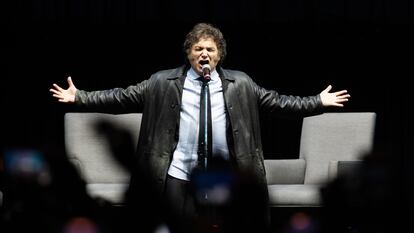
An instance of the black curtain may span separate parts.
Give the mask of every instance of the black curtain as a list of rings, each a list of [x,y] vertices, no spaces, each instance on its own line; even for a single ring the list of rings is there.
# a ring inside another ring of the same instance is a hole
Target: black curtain
[[[67,75],[71,75],[78,88],[89,90],[125,86],[144,80],[157,70],[179,66],[184,59],[181,47],[186,32],[190,30],[194,23],[203,21],[212,23],[221,28],[228,42],[228,56],[223,66],[245,71],[264,87],[276,90],[283,94],[306,95],[317,94],[331,83],[336,90],[347,89],[353,97],[341,111],[376,111],[379,117],[377,139],[377,146],[397,160],[405,185],[409,186],[408,176],[412,168],[409,134],[411,127],[409,113],[411,97],[408,81],[411,77],[414,5],[412,0],[337,0],[281,0],[277,1],[219,0],[204,1],[128,0],[12,0],[0,2],[1,40],[1,55],[4,67],[0,72],[2,85],[1,97],[3,146],[17,145],[34,146],[54,143],[63,146],[63,113],[72,110],[67,106],[55,102],[48,91],[54,81],[65,87]],[[262,115],[264,149],[268,158],[297,158],[301,120]]]

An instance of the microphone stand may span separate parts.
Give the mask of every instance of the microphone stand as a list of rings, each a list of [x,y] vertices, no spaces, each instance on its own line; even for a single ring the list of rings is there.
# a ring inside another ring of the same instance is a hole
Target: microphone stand
[[[210,164],[212,161],[212,145],[210,145],[212,142],[212,132],[210,132],[212,127],[208,127],[212,124],[209,120],[209,114],[211,117],[211,112],[210,105],[211,107],[210,99],[210,95],[208,82],[211,80],[210,71],[210,67],[207,63],[202,66],[203,76],[203,81],[200,96],[201,94],[201,100],[204,105],[200,105],[200,107],[204,108],[202,112],[204,120],[203,125],[203,132],[200,132],[204,135],[201,143],[202,147],[200,153],[203,159],[202,164],[202,172],[208,176],[212,174],[209,173],[212,172],[212,164]],[[220,230],[219,225],[217,220],[216,211],[214,204],[210,202],[209,197],[206,191],[203,198],[206,203],[206,212],[208,219],[209,226],[211,227],[211,232],[215,232]]]
[[[210,99],[209,92],[209,87],[208,83],[211,79],[210,72],[211,69],[209,64],[204,64],[202,67],[203,78],[202,83],[201,93],[200,93],[202,101],[205,104],[199,108],[204,107],[203,115],[204,121],[204,128],[203,126],[204,132],[201,133],[204,135],[203,139],[205,139],[201,142],[202,146],[201,155],[204,161],[202,161],[203,165],[203,169],[206,173],[209,169],[209,165],[210,167],[209,161],[212,154],[212,145],[209,145],[209,134],[213,133],[208,131],[210,130],[208,121],[209,117],[209,111],[211,111],[212,110],[208,107],[212,104],[209,103]]]

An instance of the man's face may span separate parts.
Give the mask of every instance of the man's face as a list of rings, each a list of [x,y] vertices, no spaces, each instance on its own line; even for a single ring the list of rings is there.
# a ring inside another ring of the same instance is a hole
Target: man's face
[[[199,74],[201,75],[202,73],[202,64],[209,64],[211,68],[211,70],[214,70],[220,60],[220,57],[218,49],[216,44],[212,38],[201,38],[197,43],[193,44],[191,48],[187,51],[187,55],[189,62],[194,70]]]

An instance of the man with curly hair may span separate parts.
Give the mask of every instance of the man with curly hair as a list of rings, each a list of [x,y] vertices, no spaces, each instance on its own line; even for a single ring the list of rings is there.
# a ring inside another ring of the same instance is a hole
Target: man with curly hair
[[[200,179],[192,180],[194,169],[198,167],[200,104],[200,97],[202,82],[198,77],[203,76],[203,65],[208,64],[210,68],[210,78],[209,82],[212,130],[212,156],[220,161],[221,167],[229,168],[241,177],[249,173],[249,178],[261,192],[255,197],[265,204],[267,200],[267,192],[259,118],[259,112],[293,112],[303,116],[312,115],[322,112],[324,107],[329,106],[341,107],[350,97],[346,90],[331,92],[331,85],[315,96],[303,97],[279,94],[275,91],[265,89],[259,86],[245,73],[240,71],[224,69],[221,65],[226,56],[226,42],[221,31],[211,24],[199,23],[187,34],[183,46],[188,62],[181,67],[156,72],[148,79],[130,87],[96,91],[85,91],[76,88],[70,76],[67,81],[69,86],[66,90],[55,84],[50,90],[55,98],[64,103],[71,103],[91,109],[108,112],[142,112],[143,116],[137,152],[137,161],[142,172],[151,183],[158,197],[165,202],[172,217],[179,227],[185,226],[191,232],[195,231],[191,223],[198,224],[204,220],[200,216],[200,202],[191,187],[197,189]],[[242,188],[235,188],[235,179],[228,179],[231,184],[231,198],[224,201],[235,203]],[[266,229],[264,221],[244,230]],[[222,220],[212,220],[211,228],[219,228]],[[231,222],[243,225],[247,217],[238,220],[234,218]],[[230,212],[242,217],[241,213]],[[226,196],[225,192],[221,192],[220,196]],[[254,213],[246,213],[250,218]]]

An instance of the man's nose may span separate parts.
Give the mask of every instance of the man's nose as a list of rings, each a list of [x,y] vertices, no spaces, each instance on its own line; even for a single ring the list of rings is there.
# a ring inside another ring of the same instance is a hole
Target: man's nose
[[[201,56],[204,57],[208,57],[208,54],[207,50],[202,50]]]

